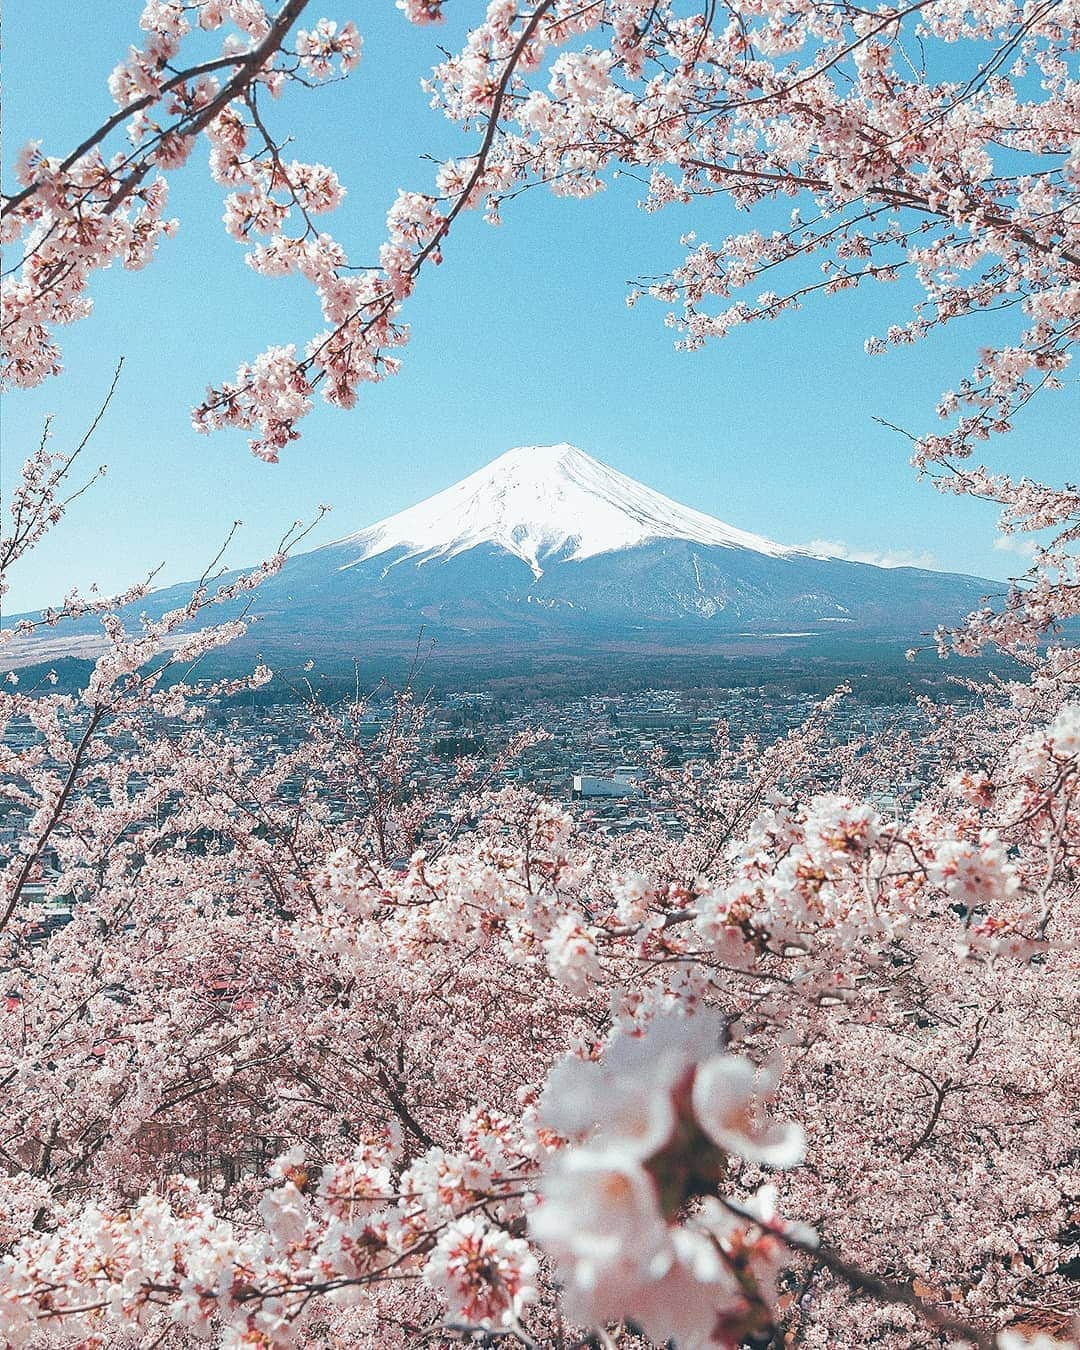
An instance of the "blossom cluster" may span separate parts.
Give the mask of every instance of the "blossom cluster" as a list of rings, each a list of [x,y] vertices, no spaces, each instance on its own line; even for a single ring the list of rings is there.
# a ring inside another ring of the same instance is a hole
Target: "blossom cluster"
[[[732,1159],[785,1168],[801,1162],[805,1142],[798,1126],[768,1122],[763,1107],[771,1092],[772,1077],[741,1057],[719,1053],[723,1028],[714,1013],[689,1018],[660,1013],[638,1034],[619,1033],[598,1062],[567,1058],[552,1069],[541,1105],[541,1119],[552,1129],[581,1142],[557,1154],[540,1181],[538,1205],[530,1216],[530,1232],[557,1262],[569,1316],[591,1328],[622,1319],[632,1320],[657,1344],[738,1346],[746,1337],[771,1325],[779,1247],[768,1189],[757,1192],[742,1211],[726,1210],[718,1193]]]

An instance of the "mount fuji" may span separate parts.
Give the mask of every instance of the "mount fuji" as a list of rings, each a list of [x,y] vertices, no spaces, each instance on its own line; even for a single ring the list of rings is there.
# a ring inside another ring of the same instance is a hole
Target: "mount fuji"
[[[699,647],[755,638],[846,634],[907,639],[958,619],[980,604],[995,582],[908,567],[888,568],[817,555],[744,531],[658,493],[570,445],[516,447],[444,491],[369,527],[296,557],[257,590],[252,612],[259,618],[245,644],[277,658],[340,657],[413,645],[421,628],[441,644],[477,650],[540,644],[578,648],[629,644],[638,648]],[[63,642],[78,643],[98,627],[84,623],[46,641],[52,655],[26,654],[29,661],[56,659]],[[189,589],[171,586],[138,605],[152,615],[180,602]],[[35,638],[15,646],[36,647]]]

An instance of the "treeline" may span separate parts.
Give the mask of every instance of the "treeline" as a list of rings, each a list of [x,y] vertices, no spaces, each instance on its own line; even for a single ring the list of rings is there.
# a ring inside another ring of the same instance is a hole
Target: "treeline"
[[[920,652],[911,663],[895,647],[867,643],[821,653],[787,652],[736,656],[704,652],[627,653],[601,650],[481,654],[434,652],[420,666],[395,656],[370,657],[355,665],[334,661],[309,671],[267,658],[275,673],[271,683],[227,701],[231,711],[246,706],[259,709],[316,699],[325,705],[338,704],[360,694],[377,703],[411,682],[415,696],[440,702],[451,695],[474,691],[489,696],[480,710],[466,704],[452,713],[451,725],[463,727],[496,719],[527,704],[595,696],[624,697],[656,688],[683,691],[688,701],[706,702],[734,690],[753,690],[774,702],[826,696],[842,683],[850,684],[855,700],[879,706],[904,706],[922,695],[957,702],[972,697],[956,680],[981,680],[991,675],[1008,678],[1024,675],[1021,665],[1000,655],[942,661],[932,652]],[[20,688],[75,692],[84,687],[93,663],[77,658],[19,670]],[[212,675],[238,677],[250,672],[248,663],[216,664]],[[47,673],[55,671],[58,685],[44,684]]]

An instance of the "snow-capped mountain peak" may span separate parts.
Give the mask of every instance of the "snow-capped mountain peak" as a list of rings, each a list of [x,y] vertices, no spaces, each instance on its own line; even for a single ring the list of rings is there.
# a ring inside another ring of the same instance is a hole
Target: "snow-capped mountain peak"
[[[560,444],[516,447],[444,491],[341,541],[335,547],[352,546],[357,552],[343,566],[349,567],[391,551],[403,550],[401,559],[423,555],[446,558],[482,545],[497,546],[525,561],[539,579],[546,558],[574,561],[667,538],[752,551],[772,557],[788,556],[796,551],[737,528],[677,502],[598,461],[571,444]]]

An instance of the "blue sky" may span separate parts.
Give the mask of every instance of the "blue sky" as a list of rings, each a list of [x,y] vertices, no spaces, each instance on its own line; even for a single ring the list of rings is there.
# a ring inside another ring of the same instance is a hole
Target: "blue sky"
[[[681,256],[679,235],[690,228],[711,242],[748,221],[720,200],[648,215],[635,209],[641,186],[625,177],[593,201],[564,201],[534,190],[507,206],[498,230],[470,217],[459,222],[441,267],[427,270],[404,315],[413,328],[401,375],[362,393],[351,413],[319,405],[277,467],[255,460],[242,433],[196,436],[188,414],[205,390],[270,343],[303,342],[322,325],[314,298],[303,283],[255,276],[221,226],[222,194],[208,177],[203,146],[171,178],[171,206],[182,227],[145,272],[100,274],[94,282],[95,314],[61,333],[66,373],[36,390],[8,395],[3,410],[3,487],[38,439],[43,416],[54,412],[57,446],[77,442],[123,354],[127,362],[118,395],[88,454],[110,472],[12,579],[11,611],[56,601],[73,582],[119,590],[159,563],[163,582],[198,576],[237,517],[245,523],[229,557],[237,565],[265,556],[296,517],[310,517],[320,501],[335,508],[310,543],[328,542],[441,489],[513,445],[567,440],[679,500],[789,544],[828,539],[867,559],[886,556],[1000,578],[1023,567],[1018,556],[995,549],[995,511],[984,504],[943,497],[910,470],[904,439],[874,423],[876,415],[915,431],[933,429],[937,396],[967,373],[987,332],[971,319],[927,343],[869,359],[863,339],[909,317],[915,293],[896,285],[830,298],[768,325],[750,327],[699,353],[677,353],[657,302],[625,308],[626,282],[670,268]],[[357,262],[374,258],[396,188],[428,189],[433,169],[420,156],[468,152],[473,142],[430,109],[418,81],[461,29],[412,28],[387,0],[367,5],[327,0],[328,15],[356,19],[365,37],[365,59],[348,82],[312,91],[295,89],[270,110],[275,130],[294,132],[296,157],[331,163],[350,191],[344,207],[326,222]],[[5,19],[5,173],[23,140],[37,137],[47,153],[64,153],[112,110],[104,80],[129,43],[139,39],[137,0],[73,7],[68,0],[7,0]],[[1055,482],[1076,474],[1073,427],[1080,418],[1075,376],[1064,391],[1038,400],[989,452],[992,464]],[[41,32],[53,34],[48,62],[42,58]]]

